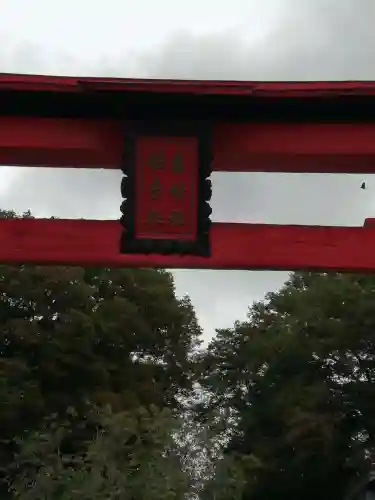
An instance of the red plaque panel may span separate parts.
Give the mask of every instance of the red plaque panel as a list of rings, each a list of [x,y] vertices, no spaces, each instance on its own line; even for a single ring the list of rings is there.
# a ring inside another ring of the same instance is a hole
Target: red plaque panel
[[[174,138],[158,137],[142,137],[136,140],[136,169],[135,210],[137,216],[135,222],[135,237],[140,238],[177,238],[181,240],[195,240],[197,228],[198,166],[198,140],[194,137],[178,137]]]
[[[203,123],[147,123],[131,122],[127,136],[122,170],[126,175],[122,182],[122,195],[125,199],[121,208],[123,215],[121,221],[124,229],[121,241],[121,253],[142,253],[187,254],[209,256],[209,230],[211,210],[208,203],[211,197],[211,181],[207,179],[211,171],[210,167],[211,161],[209,127]]]

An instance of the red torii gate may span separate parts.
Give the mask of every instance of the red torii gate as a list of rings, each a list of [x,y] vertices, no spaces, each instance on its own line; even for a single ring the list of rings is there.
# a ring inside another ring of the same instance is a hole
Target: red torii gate
[[[211,223],[209,203],[211,192],[210,171],[248,172],[253,171],[350,173],[375,172],[375,82],[340,82],[280,83],[151,80],[82,78],[16,75],[2,74],[0,78],[0,165],[122,169],[125,175],[121,187],[123,199],[121,222],[115,221],[25,219],[0,221],[0,262],[93,266],[243,269],[375,271],[375,229],[369,218],[363,227],[337,227],[227,223]]]

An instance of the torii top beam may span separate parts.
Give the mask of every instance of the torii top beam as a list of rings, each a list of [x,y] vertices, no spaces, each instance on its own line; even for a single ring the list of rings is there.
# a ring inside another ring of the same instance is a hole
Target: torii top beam
[[[148,80],[57,77],[2,74],[0,78],[0,165],[64,166],[117,169],[121,161],[125,120],[204,120],[212,123],[212,170],[218,171],[341,172],[354,173],[375,171],[375,82],[327,82],[281,83]]]
[[[122,169],[127,176],[122,183],[122,194],[128,201],[122,205],[124,233],[117,221],[17,220],[0,221],[0,262],[53,264],[231,269],[318,269],[348,271],[375,271],[375,236],[374,222],[370,220],[361,228],[214,223],[210,227],[207,203],[210,196],[209,175],[211,171],[335,172],[348,173],[375,172],[375,82],[330,82],[280,83],[108,79],[15,75],[2,74],[0,78],[0,165]],[[150,154],[155,154],[155,145],[163,150],[169,167],[157,175],[158,166],[150,167]],[[176,147],[184,155],[188,166],[184,173],[170,170]],[[169,193],[157,201],[159,191]],[[148,215],[155,210],[150,226]]]

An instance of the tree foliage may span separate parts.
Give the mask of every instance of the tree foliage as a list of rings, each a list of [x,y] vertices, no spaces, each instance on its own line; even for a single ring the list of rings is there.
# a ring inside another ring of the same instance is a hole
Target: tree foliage
[[[27,463],[26,473],[21,472],[11,486],[15,499],[26,500],[112,500],[183,500],[189,491],[189,477],[181,468],[178,456],[173,453],[173,434],[177,427],[170,411],[149,407],[125,412],[113,413],[110,409],[102,410],[91,409],[98,413],[96,419],[100,424],[94,438],[88,442],[85,453],[80,456],[61,453],[65,441],[72,432],[71,417],[75,412],[71,408],[65,421],[58,420],[47,422],[44,431],[32,434],[21,444],[20,451],[15,461],[17,470],[22,464]]]
[[[189,297],[177,299],[171,274],[164,270],[100,269],[54,266],[1,266],[0,278],[0,497],[7,500],[8,481],[12,486],[12,498],[58,500],[79,498],[155,499],[248,500],[301,499],[342,500],[359,477],[365,477],[375,464],[375,277],[346,274],[292,273],[282,289],[250,307],[247,322],[236,322],[232,328],[220,329],[206,350],[198,352],[201,332]],[[1,213],[2,217],[14,217],[15,213]]]
[[[236,323],[232,329],[220,330],[203,358],[204,371],[203,382],[213,395],[210,404],[222,409],[232,409],[235,415],[228,421],[232,434],[224,452],[230,456],[246,458],[246,471],[243,498],[247,500],[316,498],[334,500],[342,499],[352,481],[372,466],[375,448],[374,434],[375,414],[375,278],[371,276],[332,274],[294,273],[279,292],[269,294],[266,300],[252,305],[246,323]]]
[[[85,269],[77,267],[51,266],[20,266],[0,265],[0,472],[0,498],[5,498],[4,479],[17,448],[15,438],[38,430],[45,418],[52,414],[64,415],[68,407],[74,407],[78,415],[76,431],[72,435],[69,452],[80,451],[83,443],[93,436],[97,423],[86,418],[87,406],[93,404],[100,406],[110,405],[114,412],[130,411],[142,407],[154,406],[178,412],[180,399],[190,390],[195,376],[194,352],[199,344],[200,330],[189,297],[177,298],[171,274],[163,270],[141,269]],[[3,212],[1,217],[16,217],[13,212]],[[82,421],[86,422],[83,429],[77,424]]]

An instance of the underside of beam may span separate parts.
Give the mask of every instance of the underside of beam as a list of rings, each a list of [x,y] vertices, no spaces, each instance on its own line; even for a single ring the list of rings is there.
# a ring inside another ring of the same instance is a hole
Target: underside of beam
[[[366,272],[375,272],[375,228],[370,220],[364,227],[281,226],[277,225],[216,223],[212,225],[211,233],[212,249],[211,257],[146,255],[128,255],[119,253],[119,246],[121,227],[117,221],[26,219],[0,220],[0,262],[6,264],[77,265],[84,266],[190,268],[213,269],[235,269],[312,270]]]
[[[249,172],[253,171],[284,172],[368,173],[375,172],[375,123],[354,123],[322,124],[300,123],[230,123],[223,122],[213,124],[212,135],[213,171]],[[123,152],[124,137],[126,130],[126,122],[119,121],[59,118],[9,117],[1,116],[0,121],[0,164],[48,167],[71,167],[119,169]]]

